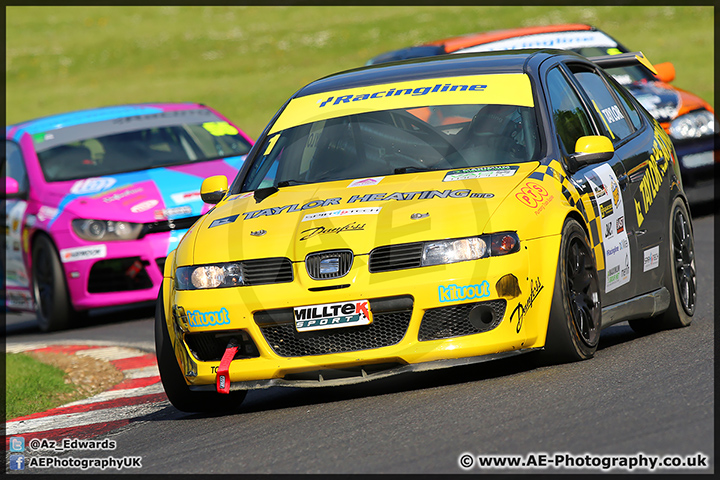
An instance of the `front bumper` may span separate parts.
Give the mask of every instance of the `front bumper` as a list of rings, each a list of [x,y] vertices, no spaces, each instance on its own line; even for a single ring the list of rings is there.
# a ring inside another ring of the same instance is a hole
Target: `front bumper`
[[[156,300],[162,280],[164,263],[170,249],[175,247],[187,229],[168,232],[149,234],[138,240],[105,242],[106,253],[105,257],[63,263],[70,297],[74,308],[80,310],[146,302]],[[67,248],[74,248],[93,245],[78,239],[70,232],[62,234],[55,233],[55,240],[60,251]]]
[[[292,283],[206,290],[176,291],[172,279],[165,278],[165,314],[179,364],[190,387],[214,389],[223,348],[213,354],[206,341],[224,341],[233,336],[244,344],[228,367],[232,389],[259,388],[275,385],[316,386],[320,378],[323,385],[353,383],[392,374],[446,366],[449,360],[468,363],[511,353],[520,353],[544,346],[555,275],[560,235],[522,242],[521,251],[505,256],[447,265],[374,273],[368,273],[367,255],[356,256],[350,272],[340,279],[317,281],[308,276],[303,262],[293,263],[294,279]],[[370,300],[371,310],[377,309],[372,325],[298,333],[294,328],[292,307],[342,302],[349,300]],[[489,289],[488,295],[475,294],[463,301],[440,293],[447,287],[477,285],[487,281]],[[497,309],[497,318],[472,316],[471,311],[490,305]],[[188,314],[203,315],[205,327],[191,326],[183,316]],[[507,287],[510,276],[515,277],[517,289]],[[309,291],[318,287],[345,285],[346,287]]]
[[[720,141],[720,137],[714,137],[685,141],[675,141],[674,144],[680,167],[683,182],[683,186],[689,202],[694,204],[711,201],[715,199],[714,187],[715,179],[720,161],[720,155],[716,148]]]

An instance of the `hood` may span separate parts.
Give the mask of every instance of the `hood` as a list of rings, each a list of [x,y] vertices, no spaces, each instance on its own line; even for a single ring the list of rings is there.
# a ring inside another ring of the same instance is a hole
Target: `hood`
[[[693,110],[700,108],[705,108],[712,111],[708,104],[696,95],[674,87],[668,84],[661,82],[649,82],[626,85],[626,87],[632,94],[655,119],[660,123],[669,122],[681,115]]]
[[[192,257],[179,258],[180,264],[200,264],[260,258],[284,256],[294,261],[303,261],[308,253],[333,249],[350,249],[357,255],[367,254],[376,246],[469,236],[481,234],[488,220],[511,190],[538,166],[538,161],[524,164],[474,168],[462,170],[412,173],[367,179],[349,180],[285,187],[257,203],[252,192],[227,197],[195,227],[194,245],[187,245]]]
[[[46,191],[41,194],[42,204],[57,209],[58,214],[51,220],[51,224],[64,217],[69,221],[74,218],[86,218],[143,223],[150,223],[163,220],[201,215],[210,208],[202,201],[199,192],[202,181],[207,177],[213,175],[224,175],[231,181],[237,173],[244,160],[244,156],[191,164],[151,169],[147,170],[61,182],[54,182],[46,185]]]

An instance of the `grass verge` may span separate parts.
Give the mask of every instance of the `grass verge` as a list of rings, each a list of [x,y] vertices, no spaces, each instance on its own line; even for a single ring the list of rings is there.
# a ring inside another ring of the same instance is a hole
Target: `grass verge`
[[[76,388],[73,384],[65,383],[66,375],[61,369],[41,362],[25,354],[7,354],[5,358],[6,362],[6,420],[53,408],[67,402],[67,398],[63,395],[72,393]]]
[[[346,69],[362,66],[368,59],[383,52],[456,35],[525,26],[579,22],[594,24],[632,50],[642,50],[653,63],[673,61],[678,75],[673,85],[692,91],[713,104],[714,6],[483,6],[65,6],[49,6],[10,6],[6,8],[6,121],[11,123],[65,111],[123,103],[167,101],[198,101],[215,108],[233,120],[255,139],[283,102],[301,86],[320,77]]]

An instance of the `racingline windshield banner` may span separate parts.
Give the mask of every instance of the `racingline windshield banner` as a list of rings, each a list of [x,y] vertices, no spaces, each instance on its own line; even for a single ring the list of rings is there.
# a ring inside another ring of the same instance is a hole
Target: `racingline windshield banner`
[[[318,121],[361,113],[404,108],[414,108],[435,105],[498,104],[532,107],[533,101],[530,81],[526,74],[494,74],[491,75],[443,77],[351,88],[300,97],[292,100],[272,127],[270,134],[292,127]]]

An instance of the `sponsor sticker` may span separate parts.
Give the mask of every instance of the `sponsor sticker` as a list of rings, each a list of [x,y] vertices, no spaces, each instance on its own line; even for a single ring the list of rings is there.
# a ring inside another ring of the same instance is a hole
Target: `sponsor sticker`
[[[58,209],[48,206],[41,206],[37,214],[37,219],[40,221],[44,221],[53,219],[58,213]]]
[[[70,190],[71,193],[79,195],[84,194],[94,193],[109,189],[116,181],[116,179],[111,177],[93,177],[91,178],[83,179],[74,183]]]
[[[186,192],[171,194],[171,198],[176,204],[180,204],[197,201],[201,200],[201,196],[199,191],[189,191],[191,192]]]
[[[509,50],[533,48],[551,48],[566,49],[586,47],[601,47],[616,46],[615,42],[601,32],[557,32],[528,35],[482,44],[459,50],[452,53],[462,53],[486,51]]]
[[[303,217],[302,222],[307,221],[326,218],[335,217],[355,215],[376,215],[381,211],[382,207],[368,207],[366,208],[356,208],[337,210],[308,214]]]
[[[354,231],[363,231],[366,224],[360,224],[356,222],[352,222],[341,227],[329,228],[322,226],[315,227],[299,232],[303,235],[298,240],[303,241],[315,236],[319,235],[330,234],[338,234],[343,232]]]
[[[526,74],[489,74],[485,75],[465,75],[428,79],[413,80],[348,88],[303,96],[292,99],[271,128],[268,135],[299,125],[340,117],[344,115],[401,108],[406,109],[431,105],[450,105],[474,103],[509,104],[523,106],[533,106],[532,90],[529,78]]]
[[[614,210],[613,209],[612,200],[607,201],[600,204],[600,212],[603,219],[607,217],[612,214]]]
[[[643,271],[645,272],[658,267],[659,265],[659,245],[652,248],[644,251],[643,256]]]
[[[118,192],[116,191],[113,193],[103,197],[103,203],[110,203],[124,198],[141,192],[143,191],[143,188],[133,188]]]
[[[536,215],[542,212],[545,208],[554,198],[543,186],[535,182],[526,182],[525,186],[521,187],[520,192],[516,193],[516,198],[522,203],[531,208],[535,209],[535,213]]]
[[[501,166],[492,166],[471,168],[451,171],[447,173],[443,179],[443,182],[481,178],[513,176],[519,168],[519,166],[503,165]]]
[[[609,292],[629,282],[631,277],[629,240],[624,227],[624,204],[616,175],[611,166],[604,164],[595,168],[586,176],[593,191],[597,197],[597,202],[599,209],[598,215],[602,217],[603,233],[602,241],[605,263],[605,291]]]
[[[100,258],[105,258],[107,255],[107,249],[105,244],[100,244],[96,245],[70,248],[60,250],[60,256],[63,263]]]
[[[238,214],[230,216],[214,220],[209,226],[208,228],[211,228],[227,224],[232,223],[238,218],[239,214]]]
[[[8,307],[29,310],[33,310],[34,306],[33,299],[30,293],[26,291],[16,290],[6,290],[6,302]]]
[[[605,223],[605,238],[611,238],[614,234],[613,222],[611,221],[610,221]]]
[[[300,332],[357,326],[372,324],[372,316],[369,301],[365,300],[354,301],[296,307],[293,310],[295,322],[296,330]]]
[[[192,327],[220,325],[230,324],[229,313],[225,306],[218,311],[204,312],[197,310],[187,312],[188,324]]]
[[[453,284],[446,286],[440,285],[438,288],[438,298],[440,303],[453,302],[481,298],[490,296],[489,282],[486,280],[479,284],[473,285],[458,286]]]
[[[624,231],[624,216],[619,216],[616,220],[616,230],[618,234],[619,234]]]
[[[372,178],[367,178],[354,180],[349,184],[347,188],[356,187],[376,185],[380,183],[380,181],[385,177],[370,177]]]
[[[174,218],[179,216],[188,214],[192,213],[192,208],[186,205],[182,206],[164,209],[156,210],[154,212],[154,216],[156,220],[163,220],[169,218]]]
[[[140,203],[133,206],[130,209],[132,213],[138,213],[146,211],[154,207],[159,203],[158,200],[152,199]]]
[[[519,302],[511,314],[510,319],[510,324],[512,324],[514,319],[516,321],[516,333],[520,333],[525,315],[527,314],[533,305],[535,299],[544,288],[538,276],[536,281],[530,280],[530,293],[524,304]]]

